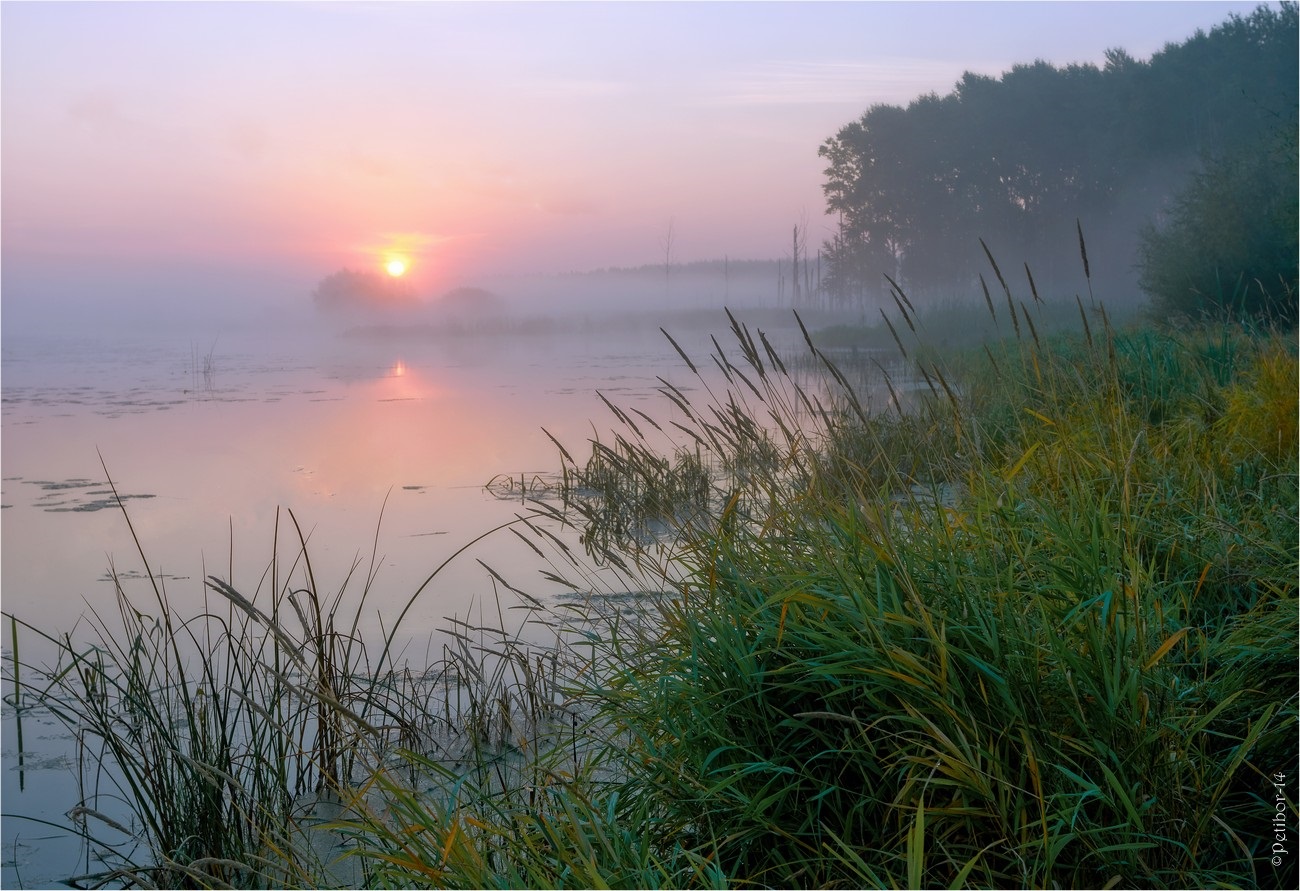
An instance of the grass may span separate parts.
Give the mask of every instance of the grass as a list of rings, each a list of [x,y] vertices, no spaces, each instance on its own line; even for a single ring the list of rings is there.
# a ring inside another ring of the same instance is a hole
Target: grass
[[[664,608],[660,634],[635,653],[620,652],[614,680],[595,692],[606,719],[629,733],[618,799],[657,844],[701,854],[733,883],[784,886],[1285,885],[1295,879],[1295,861],[1267,864],[1268,835],[1257,828],[1271,772],[1296,763],[1296,356],[1292,339],[1222,326],[1183,333],[1115,329],[1102,309],[1078,305],[1078,332],[1048,335],[1033,305],[1011,302],[1020,336],[948,363],[918,350],[922,393],[909,411],[866,413],[854,392],[810,393],[791,380],[741,324],[733,330],[744,370],[714,356],[733,388],[719,406],[692,407],[676,387],[664,395],[696,425],[691,439],[727,456],[749,447],[773,457],[769,473],[726,476],[714,511],[682,525],[662,571],[678,580],[679,596]],[[847,377],[809,342],[832,382]],[[898,332],[913,325],[900,292]],[[730,410],[738,397],[748,400],[742,419]]]
[[[82,831],[96,842],[112,869],[101,879],[153,886],[295,884],[320,870],[293,836],[311,797],[336,791],[345,780],[374,712],[395,707],[376,696],[371,678],[350,676],[356,629],[339,620],[338,601],[323,601],[317,593],[300,532],[299,551],[287,567],[275,559],[251,600],[214,575],[206,588],[219,598],[200,615],[183,619],[172,608],[161,576],[148,573],[152,608],[132,602],[114,569],[117,615],[112,618],[91,611],[89,640],[43,635],[59,648],[60,664],[44,671],[37,697],[76,734],[89,767],[81,773],[84,796],[77,810]]]
[[[489,789],[521,771],[502,756],[512,745],[532,746],[558,701],[552,689],[560,669],[558,652],[536,654],[516,632],[457,624],[440,659],[414,672],[393,655],[400,615],[380,642],[364,640],[359,623],[376,575],[374,554],[354,596],[358,563],[329,595],[318,585],[298,520],[289,512],[290,535],[283,537],[277,514],[272,561],[247,597],[227,579],[208,574],[204,610],[184,617],[172,606],[162,575],[148,570],[145,597],[132,596],[114,568],[117,615],[88,614],[88,631],[54,637],[11,616],[15,642],[11,666],[15,704],[42,705],[59,718],[79,743],[81,799],[69,814],[71,830],[87,840],[105,870],[73,881],[148,887],[265,887],[363,884],[374,860],[357,855],[346,826],[377,813],[370,792],[389,771],[414,788],[418,758],[435,757]],[[19,626],[53,644],[59,659],[53,667],[23,665],[16,644]],[[441,565],[409,600],[407,610],[440,572]],[[140,561],[149,569],[145,552],[136,538]]]
[[[157,582],[149,613],[120,596],[120,630],[95,616],[98,639],[88,647],[62,637],[66,663],[42,681],[24,665],[23,700],[44,699],[79,729],[145,831],[141,856],[114,847],[128,884],[499,887],[1296,886],[1295,855],[1270,862],[1276,773],[1297,769],[1297,361],[1294,337],[1228,324],[1173,331],[1119,326],[1092,300],[1049,305],[1033,292],[1018,300],[991,256],[986,313],[1005,339],[954,354],[926,344],[936,320],[917,314],[900,288],[885,330],[898,361],[873,351],[859,369],[840,368],[806,331],[807,357],[799,363],[733,317],[730,347],[699,363],[677,348],[693,386],[663,380],[663,415],[609,406],[619,429],[580,465],[560,443],[561,473],[543,486],[518,481],[529,511],[509,526],[577,596],[544,607],[489,568],[494,587],[512,590],[556,644],[539,650],[498,625],[457,623],[440,662],[414,674],[395,664],[388,645],[373,659],[355,631],[359,606],[319,594],[301,534],[247,600],[226,581],[210,580],[220,608],[181,622]],[[311,830],[311,807],[330,797],[331,819]],[[633,596],[599,597],[612,576]],[[319,855],[321,832],[343,846]]]

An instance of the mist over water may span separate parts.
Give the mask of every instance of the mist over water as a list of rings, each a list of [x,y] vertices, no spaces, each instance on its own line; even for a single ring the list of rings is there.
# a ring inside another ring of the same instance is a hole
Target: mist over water
[[[179,616],[194,616],[205,609],[204,576],[226,578],[249,596],[264,585],[278,527],[283,554],[297,550],[289,510],[301,525],[319,587],[332,596],[347,579],[344,610],[355,608],[368,575],[374,574],[360,633],[374,642],[435,568],[478,535],[528,510],[509,485],[486,486],[495,478],[552,479],[561,461],[543,426],[581,457],[585,441],[612,421],[594,395],[597,389],[616,402],[661,412],[657,376],[673,379],[685,367],[656,328],[487,336],[432,337],[303,329],[235,330],[194,341],[141,330],[132,334],[4,333],[4,476],[0,502],[4,610],[43,630],[92,639],[85,615],[97,612],[112,629],[116,608],[112,571],[141,606],[152,603],[150,584],[118,502],[119,496],[152,569]],[[512,535],[493,535],[452,562],[420,597],[404,621],[400,659],[418,669],[440,653],[449,619],[519,622],[513,595],[494,584],[479,559],[520,588],[546,600],[566,592],[540,578],[536,556]],[[60,821],[76,790],[64,788],[73,764],[56,722],[41,711],[28,714],[23,792],[6,779],[4,812]],[[69,875],[66,856],[46,859],[55,847],[17,843],[32,832],[30,823],[5,819],[6,887],[15,861],[26,883],[54,881]],[[54,655],[34,634],[21,634],[23,661],[42,665]],[[12,716],[6,709],[6,765],[15,751]],[[681,342],[703,349],[698,337],[686,331]]]
[[[5,611],[52,632],[75,629],[86,608],[105,610],[112,604],[111,566],[132,585],[143,586],[145,569],[116,500],[120,497],[152,569],[162,573],[174,604],[202,603],[204,575],[217,574],[254,588],[269,563],[278,510],[283,542],[291,509],[309,537],[318,578],[341,581],[357,562],[368,565],[378,530],[378,590],[372,613],[397,610],[435,565],[475,536],[514,517],[521,510],[484,487],[494,479],[554,475],[560,459],[543,426],[580,458],[612,420],[595,394],[655,411],[672,408],[655,391],[684,366],[660,327],[701,358],[728,324],[724,306],[770,330],[775,342],[796,341],[787,262],[726,260],[541,276],[502,275],[438,294],[412,283],[410,300],[394,306],[366,293],[340,309],[313,298],[321,283],[269,278],[250,286],[246,270],[208,276],[163,265],[146,279],[107,282],[92,292],[69,287],[77,268],[34,278],[6,267],[0,379],[3,383],[3,594]],[[437,632],[446,616],[462,614],[491,587],[471,557],[450,566],[408,627],[412,639]],[[506,564],[534,565],[531,556],[496,543],[486,547]],[[805,305],[809,319],[833,318]]]
[[[424,339],[306,332],[215,335],[212,340],[37,335],[9,340],[3,357],[5,390],[4,583],[6,610],[53,609],[53,627],[66,626],[79,612],[86,581],[103,575],[106,557],[135,564],[129,534],[104,485],[103,458],[145,547],[166,571],[200,579],[198,560],[225,567],[231,536],[241,565],[264,563],[277,505],[291,509],[315,531],[312,541],[325,560],[349,562],[370,543],[386,497],[382,536],[391,567],[382,577],[386,587],[409,592],[441,549],[457,547],[500,520],[502,505],[482,488],[496,474],[551,472],[559,462],[541,427],[578,445],[592,434],[588,419],[600,422],[596,388],[615,398],[647,399],[672,359],[672,349],[655,328],[646,333]]]

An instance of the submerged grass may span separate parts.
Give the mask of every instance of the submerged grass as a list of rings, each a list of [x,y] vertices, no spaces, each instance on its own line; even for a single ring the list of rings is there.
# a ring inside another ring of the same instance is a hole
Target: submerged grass
[[[119,852],[117,879],[140,884],[509,887],[1077,887],[1296,887],[1296,855],[1274,856],[1274,814],[1294,825],[1297,753],[1297,360],[1294,340],[1237,325],[1173,332],[1117,326],[1099,305],[1045,303],[1036,292],[1019,301],[994,263],[1000,297],[985,304],[1006,340],[949,356],[924,342],[929,323],[897,287],[890,339],[911,365],[877,369],[866,391],[804,332],[816,379],[733,317],[733,347],[699,364],[677,347],[693,386],[663,382],[664,418],[607,404],[622,428],[579,465],[561,445],[562,474],[511,528],[547,560],[546,576],[587,594],[547,607],[516,592],[557,643],[541,651],[498,626],[456,624],[441,662],[416,675],[393,666],[388,645],[372,664],[340,599],[318,596],[301,534],[288,571],[272,564],[262,604],[213,578],[224,609],[181,623],[157,584],[153,615],[119,597],[123,635],[96,617],[99,639],[88,648],[62,637],[67,663],[36,693],[78,728],[146,832],[141,856]],[[308,812],[326,796],[335,806],[324,828],[307,831]],[[612,571],[634,593],[621,600],[595,596]],[[564,525],[581,531],[583,548],[569,546]],[[344,845],[321,855],[320,832]]]

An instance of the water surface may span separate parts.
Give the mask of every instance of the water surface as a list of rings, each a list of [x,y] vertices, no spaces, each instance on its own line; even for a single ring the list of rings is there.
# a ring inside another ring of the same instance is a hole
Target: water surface
[[[218,575],[251,594],[270,561],[277,520],[282,544],[291,537],[290,509],[306,536],[318,585],[332,593],[355,564],[379,567],[363,623],[372,636],[395,615],[434,568],[481,532],[511,519],[526,508],[484,486],[499,474],[529,480],[555,473],[561,464],[543,425],[581,459],[586,441],[613,421],[595,394],[671,419],[671,405],[656,395],[660,374],[686,391],[695,382],[672,347],[652,325],[640,331],[451,340],[224,334],[202,340],[6,336],[3,345],[3,429],[0,590],[5,611],[50,632],[89,635],[86,614],[92,610],[114,622],[114,571],[128,591],[148,602],[147,580],[131,527],[176,611],[189,616],[203,609],[204,575]],[[64,824],[63,814],[77,802],[72,745],[50,714],[26,713],[24,768],[19,772],[13,712],[6,708],[3,744],[3,886],[39,886],[68,877],[79,850],[57,831],[18,815]],[[433,649],[448,616],[471,617],[496,597],[481,560],[541,597],[563,593],[540,578],[537,559],[513,536],[496,534],[455,560],[423,595],[405,620],[406,656],[417,662]],[[31,634],[22,634],[23,661],[41,662],[50,655]],[[707,340],[684,335],[683,345],[703,355]]]

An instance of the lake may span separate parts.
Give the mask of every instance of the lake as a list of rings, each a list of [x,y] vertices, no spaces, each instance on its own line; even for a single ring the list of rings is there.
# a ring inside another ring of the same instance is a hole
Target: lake
[[[148,586],[131,527],[177,613],[190,616],[203,610],[205,575],[218,575],[251,594],[270,561],[278,516],[281,547],[291,540],[290,509],[306,537],[319,587],[333,593],[356,563],[364,576],[374,555],[378,571],[365,614],[365,633],[381,633],[381,616],[391,620],[435,567],[474,538],[526,510],[504,479],[545,480],[561,468],[558,453],[543,426],[581,462],[592,434],[617,426],[597,394],[672,421],[674,408],[657,393],[660,375],[688,393],[699,383],[654,323],[618,330],[575,324],[566,335],[435,338],[228,332],[197,339],[134,336],[94,337],[5,335],[2,358],[3,426],[0,592],[4,611],[48,632],[88,636],[87,611],[99,612],[113,628],[117,609],[110,566],[128,591],[143,596]],[[25,712],[24,764],[20,773],[13,710],[6,706],[3,727],[3,887],[42,886],[97,868],[63,830],[66,812],[77,803],[74,748],[62,727],[49,713]],[[495,617],[497,592],[479,559],[542,599],[563,591],[539,575],[539,560],[514,535],[498,534],[478,543],[451,563],[422,595],[404,621],[405,658],[416,664],[436,650],[448,617],[471,618],[486,607]],[[18,635],[22,662],[44,665],[54,652],[24,630]],[[673,333],[687,351],[702,360],[711,348],[705,331]],[[723,342],[727,321],[720,311],[712,328]],[[110,477],[131,519],[129,528],[109,484]],[[12,646],[4,623],[4,660],[9,667]]]

